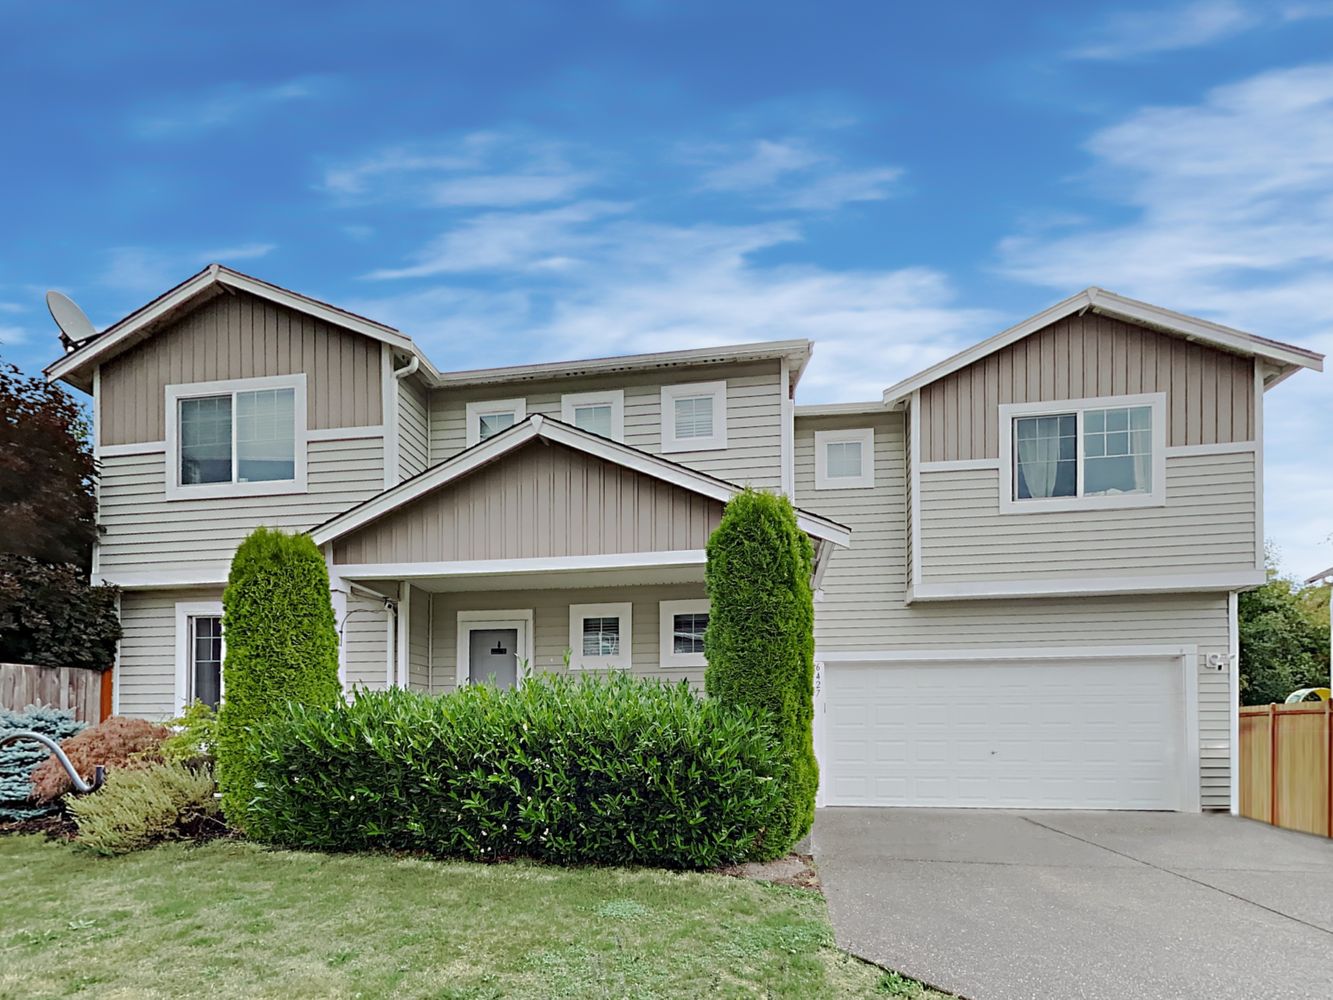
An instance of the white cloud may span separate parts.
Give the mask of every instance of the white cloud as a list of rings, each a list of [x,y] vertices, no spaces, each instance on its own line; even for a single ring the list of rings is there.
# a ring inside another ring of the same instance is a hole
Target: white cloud
[[[158,295],[205,264],[214,262],[229,263],[264,257],[276,249],[276,243],[252,242],[202,251],[174,251],[134,245],[111,248],[107,253],[107,265],[96,279],[99,283],[132,296]]]
[[[1065,293],[1092,283],[1266,335],[1327,351],[1333,348],[1333,149],[1333,63],[1272,71],[1212,90],[1196,105],[1146,108],[1092,136],[1086,147],[1094,162],[1090,178],[1099,194],[1117,203],[1117,214],[1129,213],[1126,221],[1037,228],[1000,244],[1001,269],[1009,275]],[[1301,373],[1267,396],[1268,529],[1297,571],[1313,571],[1333,560],[1333,548],[1318,545],[1330,533],[1333,487],[1323,471],[1333,465],[1333,435],[1328,430],[1333,398],[1326,376]]]
[[[132,122],[134,130],[144,138],[162,138],[202,133],[230,125],[279,105],[315,98],[328,89],[330,81],[328,77],[307,76],[265,85],[231,84],[206,93],[165,102],[153,111],[141,113]]]
[[[0,325],[0,346],[18,346],[26,343],[29,339],[25,330],[19,327],[8,325]]]
[[[775,140],[761,139],[748,146],[743,152],[714,148],[708,151],[709,158],[723,161],[704,171],[701,182],[702,189],[759,196],[772,207],[800,211],[830,211],[849,203],[882,200],[894,194],[893,187],[904,173],[899,167],[844,168],[831,154],[814,150],[807,142],[795,139]]]
[[[276,248],[276,244],[259,242],[253,242],[205,251],[199,254],[198,258],[210,262],[216,261],[224,264],[233,261],[257,259],[268,255]]]
[[[1258,23],[1260,16],[1252,7],[1237,0],[1196,0],[1191,3],[1167,9],[1160,8],[1117,12],[1108,18],[1097,33],[1099,39],[1070,52],[1071,57],[1098,60],[1114,60],[1204,46],[1234,36]]]
[[[598,181],[597,171],[571,167],[565,145],[520,135],[480,130],[443,143],[399,145],[355,161],[326,169],[322,189],[350,201],[398,198],[445,208],[506,208],[549,203],[569,198]]]

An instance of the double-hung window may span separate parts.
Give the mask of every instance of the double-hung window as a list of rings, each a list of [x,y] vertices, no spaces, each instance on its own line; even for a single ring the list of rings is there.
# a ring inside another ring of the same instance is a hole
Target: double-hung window
[[[704,654],[704,634],[709,620],[709,601],[705,598],[684,600],[659,602],[660,642],[659,659],[663,667],[701,667],[706,665]]]
[[[727,389],[725,381],[664,386],[661,391],[662,425],[662,452],[673,452],[725,449],[727,445],[726,412],[727,408]]]
[[[523,421],[526,417],[526,400],[522,398],[513,399],[470,402],[465,406],[466,424],[466,443],[469,448]]]
[[[166,387],[167,439],[167,496],[172,499],[244,496],[304,492],[306,488],[306,391],[305,374],[215,382],[173,385]]]
[[[874,433],[872,428],[815,432],[815,489],[870,488],[874,486]]]
[[[1000,405],[1002,486],[1001,509],[1010,512],[1048,511],[1162,505],[1165,501],[1165,394],[1151,394],[1038,403]]]
[[[618,441],[623,441],[624,390],[605,390],[607,391],[564,394],[561,401],[562,420],[582,430]]]
[[[632,603],[570,605],[570,666],[575,669],[628,669],[632,664]]]

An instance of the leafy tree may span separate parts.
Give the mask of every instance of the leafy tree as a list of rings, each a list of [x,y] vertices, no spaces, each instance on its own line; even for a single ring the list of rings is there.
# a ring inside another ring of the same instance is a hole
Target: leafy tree
[[[1240,698],[1243,705],[1258,705],[1283,702],[1292,691],[1305,687],[1329,686],[1329,637],[1328,586],[1302,586],[1280,573],[1270,551],[1268,579],[1261,587],[1238,595],[1238,623],[1240,642]]]
[[[80,667],[102,670],[113,665],[117,640],[122,636],[117,607],[118,587],[88,585],[86,572],[73,564],[48,565],[26,556],[0,556],[0,661],[56,667]]]
[[[705,688],[710,697],[763,712],[775,725],[784,760],[785,807],[768,846],[780,854],[808,832],[813,821],[818,769],[813,748],[813,595],[810,582],[814,553],[808,536],[799,528],[789,500],[770,494],[747,489],[728,504],[722,519],[707,543],[706,585],[710,598],[710,619],[705,635]]]
[[[26,377],[13,365],[0,364],[0,553],[29,557],[48,564],[73,564],[87,572],[96,535],[94,486],[97,472],[90,448],[88,423],[77,401],[60,386],[38,377]]]
[[[255,785],[257,728],[284,713],[288,703],[324,708],[335,704],[342,693],[338,673],[338,642],[326,564],[318,548],[307,535],[291,535],[260,526],[236,549],[223,599],[223,628],[226,650],[223,672],[225,696],[216,727],[216,765],[224,812],[230,824],[244,830]]]

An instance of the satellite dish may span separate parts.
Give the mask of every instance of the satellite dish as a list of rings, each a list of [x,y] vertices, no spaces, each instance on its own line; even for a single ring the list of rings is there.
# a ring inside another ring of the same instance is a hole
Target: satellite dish
[[[95,336],[97,332],[82,309],[69,297],[59,291],[51,290],[46,293],[46,303],[53,319],[61,331],[61,339],[68,347],[76,347],[82,342]]]

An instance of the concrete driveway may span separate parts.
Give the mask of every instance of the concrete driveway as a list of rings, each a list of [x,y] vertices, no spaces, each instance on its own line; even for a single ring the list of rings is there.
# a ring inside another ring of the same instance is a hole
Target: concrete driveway
[[[819,812],[811,840],[839,945],[855,954],[972,1000],[1182,1000],[1277,1000],[1333,997],[1333,842],[1227,816],[1145,813],[825,808]]]

